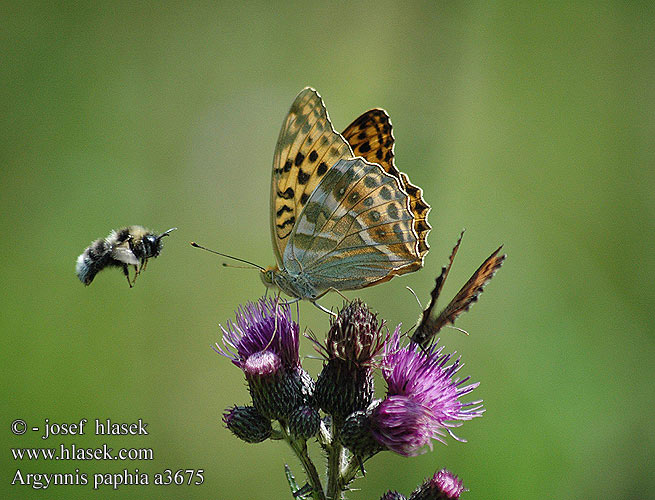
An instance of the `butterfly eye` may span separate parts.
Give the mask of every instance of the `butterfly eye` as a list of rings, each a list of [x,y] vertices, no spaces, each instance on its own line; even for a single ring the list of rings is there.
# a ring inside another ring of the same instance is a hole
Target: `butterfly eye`
[[[262,282],[268,287],[273,285],[273,270],[268,269],[270,270],[262,270],[261,274],[260,274]]]

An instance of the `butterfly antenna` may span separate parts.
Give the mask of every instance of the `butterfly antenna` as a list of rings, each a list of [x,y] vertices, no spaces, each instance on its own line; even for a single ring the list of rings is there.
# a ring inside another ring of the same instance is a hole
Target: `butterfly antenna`
[[[245,266],[235,265],[227,263],[222,263],[222,266],[225,267],[240,269],[252,269],[252,267],[250,266]]]
[[[202,249],[209,252],[228,258],[248,264],[253,267],[257,268],[265,272],[265,268],[249,261],[229,255],[225,254],[209,249],[198,244],[194,242],[190,242],[191,246]]]
[[[407,286],[405,288],[410,291],[411,294],[413,295],[422,311],[423,307],[417,295],[413,290],[411,287]]]

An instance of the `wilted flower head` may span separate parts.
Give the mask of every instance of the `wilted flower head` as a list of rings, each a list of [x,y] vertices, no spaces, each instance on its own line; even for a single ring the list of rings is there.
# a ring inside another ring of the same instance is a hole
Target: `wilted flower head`
[[[327,361],[316,382],[315,401],[318,406],[333,417],[336,422],[341,423],[350,413],[366,409],[372,400],[374,389],[372,370],[376,358],[381,352],[389,335],[383,332],[384,322],[380,322],[364,303],[357,299],[344,306],[336,318],[331,321],[331,325],[324,345],[314,338],[312,339],[317,349]]]
[[[263,374],[268,370],[281,367],[292,369],[300,366],[299,353],[299,325],[292,320],[289,306],[274,299],[261,299],[255,303],[248,302],[245,306],[240,306],[236,313],[236,323],[228,321],[227,328],[221,326],[224,348],[217,343],[215,348],[216,352],[230,358],[235,365],[245,370],[258,370]],[[255,358],[247,362],[253,355]]]
[[[452,378],[461,367],[460,360],[455,360],[451,365],[445,366],[452,358],[451,354],[441,355],[443,348],[434,346],[426,352],[421,351],[415,344],[400,349],[398,328],[386,346],[384,358],[382,362],[382,372],[388,387],[387,396],[373,412],[371,418],[373,436],[382,444],[393,451],[405,455],[415,455],[423,451],[426,445],[431,447],[433,439],[443,442],[444,430],[452,434],[448,428],[461,425],[460,421],[468,420],[482,415],[480,401],[462,403],[459,398],[471,392],[479,383],[462,386],[470,377],[461,380]]]
[[[331,320],[331,325],[327,335],[325,346],[315,341],[317,349],[326,359],[340,359],[349,361],[359,366],[369,366],[373,363],[374,359],[382,350],[389,336],[382,331],[384,321],[378,321],[377,315],[371,312],[365,304],[358,299],[356,299],[349,303],[341,310],[336,318]]]
[[[409,500],[454,500],[459,499],[462,492],[467,491],[464,487],[461,479],[444,468],[434,474],[434,476],[421,485],[417,490],[412,493]]]

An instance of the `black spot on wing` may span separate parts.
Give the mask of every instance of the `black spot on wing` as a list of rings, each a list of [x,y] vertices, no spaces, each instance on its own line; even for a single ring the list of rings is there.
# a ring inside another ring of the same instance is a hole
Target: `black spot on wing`
[[[279,191],[277,191],[277,195],[282,198],[285,199],[291,199],[295,196],[294,190],[290,187],[283,192]]]
[[[327,172],[328,168],[327,164],[324,163],[326,162],[321,162],[317,170],[317,174],[320,176],[324,175]]]
[[[368,214],[368,215],[370,222],[374,223],[379,222],[380,218],[380,213],[376,210],[371,210]]]
[[[279,229],[283,229],[290,224],[292,227],[295,222],[295,216],[293,216],[281,223],[276,225]]]
[[[291,212],[293,211],[291,207],[287,205],[283,205],[276,213],[277,217],[280,217],[283,213],[287,212]]]
[[[372,189],[378,186],[376,179],[372,176],[367,175],[364,179],[364,183],[367,188]]]
[[[302,169],[299,169],[298,175],[297,180],[298,178],[298,183],[302,185],[306,184],[310,178],[310,174],[305,173]]]

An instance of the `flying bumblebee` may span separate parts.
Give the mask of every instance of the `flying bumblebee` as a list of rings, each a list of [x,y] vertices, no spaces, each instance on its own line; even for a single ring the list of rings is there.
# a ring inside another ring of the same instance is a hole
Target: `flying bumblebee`
[[[109,267],[121,267],[131,289],[137,277],[145,268],[149,258],[157,257],[163,248],[161,239],[177,228],[172,228],[158,235],[141,226],[135,225],[117,230],[113,230],[107,237],[96,240],[76,259],[76,273],[81,282],[88,286],[93,280],[98,272]],[[128,266],[134,266],[135,272],[133,279],[129,276]]]

